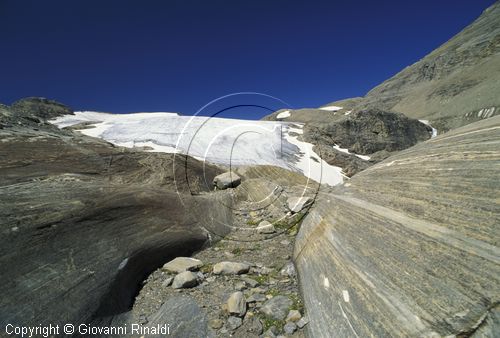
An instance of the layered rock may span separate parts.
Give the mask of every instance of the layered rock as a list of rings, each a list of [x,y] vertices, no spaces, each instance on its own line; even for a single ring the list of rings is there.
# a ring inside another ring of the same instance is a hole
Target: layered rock
[[[500,210],[497,200],[500,189],[500,172],[497,167],[500,160],[500,117],[494,117],[453,131],[403,151],[360,173],[343,186],[320,192],[314,206],[304,220],[296,241],[295,258],[310,323],[307,327],[311,337],[417,336],[480,336],[493,337],[500,329],[498,318],[500,295],[500,250],[498,246],[498,229]]]
[[[38,109],[31,114],[33,99],[12,108],[2,107],[8,120],[0,131],[0,217],[1,221],[0,238],[4,244],[0,247],[0,327],[6,324],[25,325],[80,323],[95,321],[111,322],[114,316],[129,309],[143,279],[152,271],[178,255],[188,256],[205,245],[213,233],[226,234],[229,230],[224,224],[231,223],[230,198],[223,192],[193,196],[211,190],[211,186],[193,185],[192,182],[210,182],[219,173],[217,169],[188,157],[148,153],[116,147],[104,141],[57,129],[47,124],[45,118],[58,114],[57,110],[66,108],[51,102],[35,101]],[[25,120],[25,116],[36,116],[40,121]]]

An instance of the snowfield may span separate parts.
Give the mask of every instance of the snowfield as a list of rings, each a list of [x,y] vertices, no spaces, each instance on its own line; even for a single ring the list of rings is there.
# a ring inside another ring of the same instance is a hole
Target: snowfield
[[[365,155],[361,155],[353,153],[350,153],[348,149],[346,148],[342,148],[336,144],[332,147],[335,149],[341,152],[354,155],[366,161],[370,160],[370,156]]]
[[[320,110],[331,111],[335,112],[336,111],[343,109],[343,107],[335,106],[324,106],[326,107],[321,107],[319,108]]]
[[[83,111],[57,118],[50,122],[61,128],[82,123],[90,124],[93,128],[79,130],[85,135],[102,138],[116,145],[127,147],[139,147],[146,146],[157,152],[186,154],[201,160],[216,164],[237,166],[244,165],[274,165],[301,173],[315,181],[331,185],[342,184],[344,177],[341,168],[326,164],[312,149],[314,145],[298,140],[304,125],[277,121],[258,121],[202,117],[204,116],[180,116],[175,113],[147,113],[117,114]]]
[[[430,125],[430,124],[428,120],[420,120],[418,121],[426,125],[427,125],[432,128],[432,131],[431,138],[433,138],[437,136],[437,129],[436,129]]]
[[[278,119],[283,119],[291,116],[290,112],[291,111],[287,110],[285,111],[284,111],[280,113],[275,117]]]

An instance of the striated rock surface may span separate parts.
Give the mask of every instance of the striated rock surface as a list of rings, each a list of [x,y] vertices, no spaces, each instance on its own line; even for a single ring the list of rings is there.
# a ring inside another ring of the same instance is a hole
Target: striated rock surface
[[[220,205],[230,205],[231,199],[223,192],[205,194],[213,187],[197,185],[195,197],[190,183],[205,176],[208,183],[219,173],[217,169],[187,157],[175,157],[180,165],[174,167],[173,155],[141,152],[113,146],[107,142],[56,128],[46,123],[44,118],[67,112],[65,106],[48,101],[31,99],[15,104],[13,108],[2,106],[2,127],[0,135],[0,239],[3,243],[0,250],[0,324],[29,325],[98,322],[108,323],[117,315],[130,309],[141,282],[148,274],[180,254],[186,256],[201,248],[209,240],[209,231],[223,234],[229,231],[224,224],[230,224],[232,213]],[[25,118],[33,115],[39,120]]]
[[[147,326],[148,328],[163,327],[168,324],[169,332],[166,334],[146,335],[149,337],[158,337],[158,338],[167,336],[180,337],[206,337],[211,338],[216,336],[214,332],[208,328],[208,322],[205,315],[194,299],[187,296],[179,296],[168,298],[158,311],[151,318]],[[132,321],[129,325],[135,324]]]
[[[494,117],[452,131],[403,151],[353,177],[347,184],[319,193],[316,203],[304,220],[297,238],[294,255],[309,321],[306,327],[311,337],[424,336],[494,337],[500,330],[498,315],[500,296],[500,249],[497,242],[500,237],[500,206],[498,202],[500,187],[500,117]]]

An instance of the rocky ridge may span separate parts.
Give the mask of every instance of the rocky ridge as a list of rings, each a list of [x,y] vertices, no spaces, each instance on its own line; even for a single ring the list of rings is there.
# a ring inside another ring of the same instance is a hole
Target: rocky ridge
[[[368,109],[357,111],[346,110],[338,106],[338,110],[330,111],[315,109],[288,110],[290,114],[284,118],[277,118],[283,109],[263,118],[267,120],[279,120],[292,123],[297,122],[304,123],[303,134],[299,136],[304,141],[314,144],[314,151],[319,154],[321,158],[331,165],[341,167],[346,175],[350,177],[398,151],[405,149],[432,137],[432,128],[424,123],[407,117],[402,114],[389,112],[376,109]]]
[[[365,97],[338,101],[330,103],[324,106],[340,106],[348,110],[359,110],[369,108],[376,108],[386,111],[399,112],[413,118],[428,120],[440,133],[483,119],[498,115],[500,107],[499,95],[500,87],[499,81],[500,75],[500,2],[496,1],[493,5],[486,9],[479,18],[441,46],[414,64],[408,67],[368,92]]]

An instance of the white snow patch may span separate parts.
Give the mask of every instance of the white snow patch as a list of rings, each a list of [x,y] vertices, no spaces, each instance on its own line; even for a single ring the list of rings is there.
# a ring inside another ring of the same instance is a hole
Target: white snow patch
[[[343,115],[348,115],[352,113],[352,110],[350,110],[344,113],[346,114]]]
[[[350,299],[349,292],[347,290],[343,290],[342,292],[343,298],[346,303],[349,303]]]
[[[370,156],[364,155],[360,155],[352,153],[350,153],[348,149],[346,148],[342,148],[339,146],[335,144],[333,147],[335,149],[341,152],[348,153],[346,154],[352,154],[362,159],[367,161],[370,160]]]
[[[325,107],[321,107],[318,109],[328,111],[335,111],[333,112],[343,109],[343,107],[335,106],[327,106]]]
[[[303,172],[305,176],[310,178],[317,182],[325,183],[329,185],[337,185],[343,183],[343,177],[342,168],[331,165],[321,159],[313,150],[313,144],[301,141],[299,141],[297,136],[293,136],[288,132],[283,135],[288,142],[297,146],[303,154],[302,156],[298,156],[298,161],[295,165]],[[296,130],[296,128],[291,127],[292,131]],[[295,125],[298,126],[303,127],[303,125]]]
[[[290,112],[291,111],[287,110],[285,111],[284,111],[280,113],[275,117],[278,119],[283,119],[291,116]]]
[[[212,163],[227,165],[273,165],[302,173],[314,181],[334,186],[343,183],[344,176],[341,168],[327,164],[314,152],[312,144],[298,140],[298,134],[303,134],[303,125],[274,121],[257,121],[217,118],[198,116],[180,116],[175,113],[149,113],[113,114],[85,111],[56,118],[50,122],[62,128],[84,122],[92,123],[94,127],[79,130],[85,135],[102,138],[116,145],[127,147],[152,147],[150,151],[187,154],[200,160],[205,160]]]
[[[427,120],[419,120],[419,122],[420,122],[431,127],[432,129],[431,139],[432,138],[433,138],[437,136],[437,129],[436,129],[430,125],[429,121]]]

